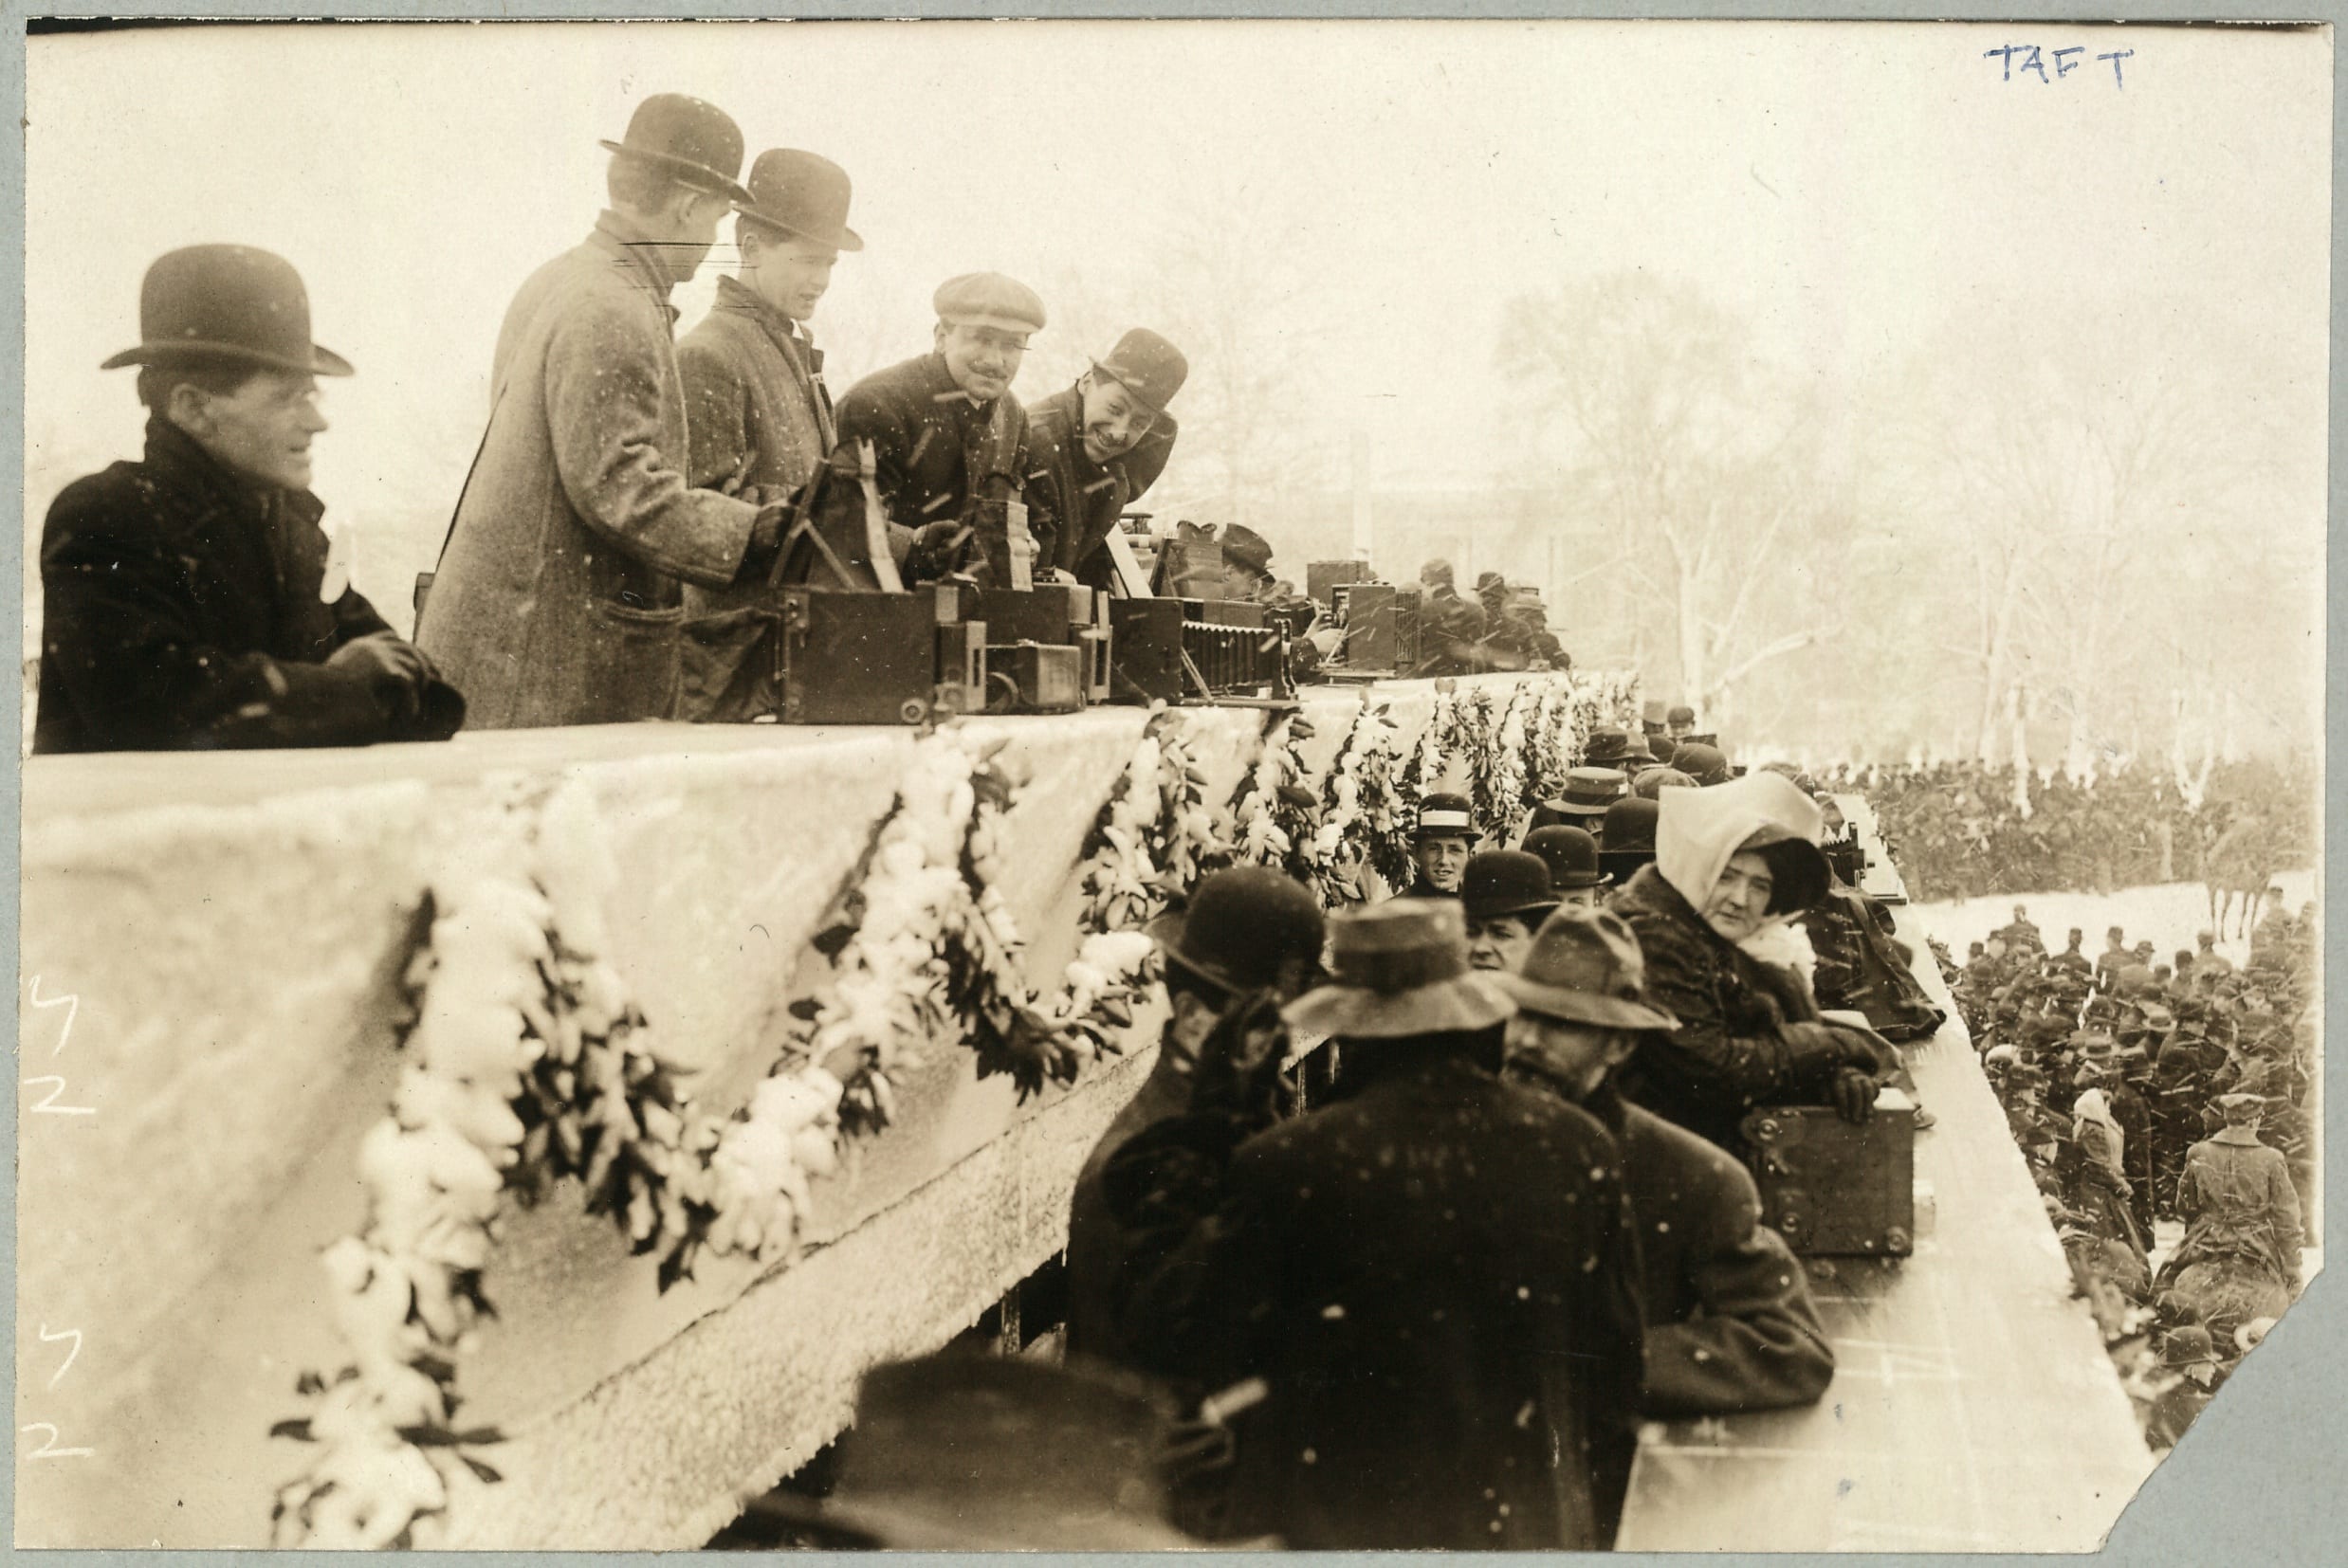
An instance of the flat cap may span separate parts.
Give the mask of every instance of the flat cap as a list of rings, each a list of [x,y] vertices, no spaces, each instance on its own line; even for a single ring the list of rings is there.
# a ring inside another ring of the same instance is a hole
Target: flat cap
[[[939,286],[932,299],[938,319],[952,324],[985,324],[1020,332],[1039,331],[1047,324],[1044,303],[1032,289],[1000,273],[980,272],[954,276]]]

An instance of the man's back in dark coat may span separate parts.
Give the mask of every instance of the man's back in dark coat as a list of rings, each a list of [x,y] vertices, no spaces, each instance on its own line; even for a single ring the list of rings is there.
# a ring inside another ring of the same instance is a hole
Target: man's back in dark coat
[[[428,737],[422,725],[403,731],[365,673],[323,664],[347,642],[390,629],[364,597],[346,587],[330,605],[320,598],[329,552],[316,496],[242,482],[176,427],[157,415],[149,421],[143,461],[117,463],[66,487],[50,507],[41,548],[44,609],[36,753],[353,744]],[[441,735],[454,728],[463,707],[444,685],[438,711],[455,707]]]
[[[1272,1386],[1266,1403],[1238,1419],[1238,1455],[1229,1488],[1233,1534],[1276,1533],[1292,1547],[1603,1547],[1610,1542],[1633,1444],[1642,1370],[1636,1248],[1613,1140],[1585,1112],[1477,1069],[1463,1036],[1346,1045],[1351,1087],[1335,1103],[1240,1142],[1186,1223],[1166,1226],[1162,1246],[1137,1248],[1124,1319],[1134,1353],[1194,1398],[1257,1376]],[[1167,1150],[1215,1164],[1214,1132],[1194,1116],[1158,1124],[1111,1162],[1110,1200],[1130,1219],[1163,1194]],[[1141,1174],[1143,1193],[1119,1179],[1128,1170]]]

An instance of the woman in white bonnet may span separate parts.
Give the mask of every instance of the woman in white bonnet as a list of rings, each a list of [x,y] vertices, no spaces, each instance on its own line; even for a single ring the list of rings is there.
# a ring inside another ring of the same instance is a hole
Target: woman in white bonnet
[[[1621,1073],[1624,1096],[1741,1157],[1747,1152],[1738,1123],[1756,1105],[1790,1103],[1834,1104],[1848,1121],[1862,1121],[1871,1111],[1887,1048],[1871,1030],[1823,1019],[1797,963],[1802,944],[1789,939],[1787,923],[1824,896],[1828,884],[1820,807],[1791,782],[1774,773],[1759,772],[1710,788],[1660,792],[1655,864],[1642,867],[1608,903],[1639,936],[1657,1005],[1681,1020],[1678,1030],[1648,1036]]]

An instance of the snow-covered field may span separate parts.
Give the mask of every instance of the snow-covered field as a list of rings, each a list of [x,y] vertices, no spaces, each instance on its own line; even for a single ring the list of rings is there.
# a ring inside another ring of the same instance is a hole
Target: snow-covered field
[[[2212,927],[2206,890],[2199,883],[2179,883],[2124,889],[2106,896],[2088,893],[2046,893],[2014,896],[2001,895],[1914,906],[1932,935],[1949,945],[1954,957],[1962,961],[1971,941],[1984,939],[1994,930],[2009,922],[2014,904],[2023,904],[2050,950],[2061,950],[2068,928],[2078,926],[2086,934],[2082,948],[2091,957],[2104,949],[2106,930],[2115,923],[2124,928],[2128,944],[2150,938],[2158,962],[2172,962],[2176,950],[2193,950],[2197,932]],[[2318,895],[2316,873],[2304,869],[2279,873],[2273,880],[2284,889],[2286,910],[2295,914],[2302,903]],[[2220,939],[2217,949],[2238,965],[2247,962],[2247,939]]]

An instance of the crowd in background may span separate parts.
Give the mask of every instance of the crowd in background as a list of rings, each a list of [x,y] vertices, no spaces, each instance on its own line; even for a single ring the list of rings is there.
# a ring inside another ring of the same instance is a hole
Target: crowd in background
[[[2168,962],[2115,926],[2091,958],[2077,929],[2052,953],[2019,904],[2012,921],[1972,946],[1963,965],[1939,956],[2017,1141],[2028,1161],[2072,1268],[2139,1404],[2154,1446],[2167,1448],[2301,1289],[2301,1246],[2312,1237],[2320,1067],[2315,1002],[2320,931],[2312,903],[2290,915],[2277,894],[2262,899],[2247,962],[2238,967],[2216,950],[2212,931]],[[2178,1238],[2164,1248],[2155,1227]]]
[[[2082,780],[2058,768],[2048,778],[2028,775],[2027,810],[2019,802],[2016,770],[1967,761],[1917,766],[1845,767],[1822,775],[1831,788],[1864,793],[1912,897],[1919,902],[1956,900],[1994,893],[2095,890],[2193,880],[2256,893],[2277,870],[2313,865],[2315,826],[2307,805],[2320,796],[2311,759],[2296,758],[2286,764],[2260,760],[2213,766],[2194,803],[2165,766],[2140,762]]]

